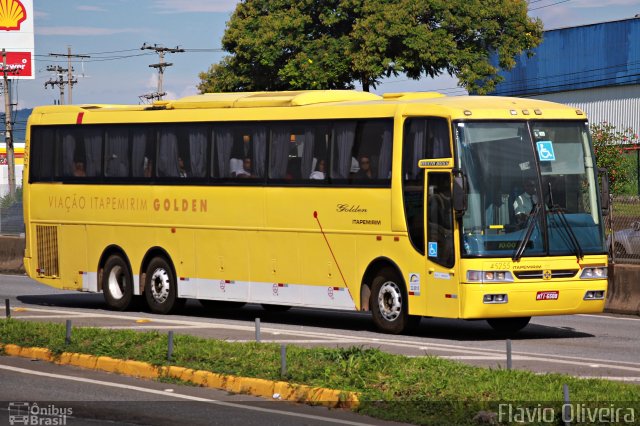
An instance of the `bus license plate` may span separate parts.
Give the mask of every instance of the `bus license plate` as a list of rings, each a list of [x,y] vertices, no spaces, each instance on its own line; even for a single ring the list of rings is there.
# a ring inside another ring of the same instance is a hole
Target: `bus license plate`
[[[559,297],[559,291],[539,291],[541,292],[537,292],[536,299],[537,300],[557,300]]]

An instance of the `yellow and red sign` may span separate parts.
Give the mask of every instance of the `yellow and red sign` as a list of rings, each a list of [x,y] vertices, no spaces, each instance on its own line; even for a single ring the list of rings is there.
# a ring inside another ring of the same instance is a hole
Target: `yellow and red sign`
[[[0,0],[0,30],[10,31],[15,30],[20,30],[20,26],[27,19],[27,12],[25,7],[20,0]]]
[[[28,77],[33,75],[32,66],[31,56],[31,52],[7,52],[6,57],[6,66],[8,69],[8,75],[13,76]]]
[[[0,0],[0,47],[6,49],[6,62],[8,70],[8,77],[16,79],[25,78],[31,79],[34,78],[34,32],[33,9],[33,0]]]

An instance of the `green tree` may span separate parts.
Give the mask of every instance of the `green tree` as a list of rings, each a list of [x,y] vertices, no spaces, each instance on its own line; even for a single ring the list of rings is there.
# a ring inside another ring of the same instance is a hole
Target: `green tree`
[[[481,94],[491,92],[500,78],[497,71],[515,66],[515,58],[523,52],[528,53],[541,42],[542,22],[527,16],[527,2],[523,0],[244,0],[239,3],[227,25],[222,41],[223,49],[230,53],[219,63],[213,64],[208,71],[200,74],[201,81],[199,88],[201,92],[316,89],[349,89],[358,81],[366,91],[376,86],[383,77],[403,75],[413,79],[446,73],[458,77],[460,85],[472,92]]]
[[[630,187],[632,175],[628,171],[628,156],[624,155],[623,145],[640,143],[640,139],[637,133],[633,132],[631,128],[620,131],[613,124],[605,122],[590,125],[597,166],[608,170],[610,189],[613,194],[622,194],[626,188]]]

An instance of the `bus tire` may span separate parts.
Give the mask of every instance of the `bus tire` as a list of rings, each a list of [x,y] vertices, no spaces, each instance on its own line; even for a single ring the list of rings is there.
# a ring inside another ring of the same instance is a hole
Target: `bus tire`
[[[106,261],[102,270],[102,287],[106,304],[111,309],[120,311],[124,311],[130,306],[133,296],[133,283],[131,271],[126,261],[120,255],[111,255]]]
[[[156,257],[151,260],[145,274],[145,287],[144,292],[148,307],[154,313],[163,314],[167,314],[173,311],[179,307],[180,301],[177,296],[177,282],[171,265],[162,257]]]
[[[262,308],[267,311],[274,312],[283,312],[287,311],[291,309],[291,306],[287,305],[264,304],[261,304]]]
[[[508,334],[512,334],[516,333],[526,327],[530,321],[532,317],[517,317],[513,318],[492,318],[486,320],[491,327],[496,331],[500,333]]]
[[[383,268],[378,273],[372,282],[372,288],[370,302],[370,307],[372,312],[373,320],[378,329],[386,333],[395,334],[401,334],[409,324],[406,293],[402,279],[398,275],[392,268]]]

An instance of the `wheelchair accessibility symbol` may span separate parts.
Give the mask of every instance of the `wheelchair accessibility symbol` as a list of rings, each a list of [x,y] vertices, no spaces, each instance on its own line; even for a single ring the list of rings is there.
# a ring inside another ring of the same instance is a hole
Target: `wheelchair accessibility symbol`
[[[438,257],[438,243],[436,242],[428,242],[428,257]]]
[[[553,144],[552,141],[538,141],[536,144],[537,149],[540,162],[541,161],[555,161],[555,156],[553,148]]]

